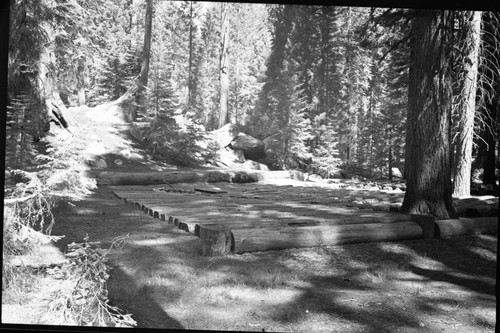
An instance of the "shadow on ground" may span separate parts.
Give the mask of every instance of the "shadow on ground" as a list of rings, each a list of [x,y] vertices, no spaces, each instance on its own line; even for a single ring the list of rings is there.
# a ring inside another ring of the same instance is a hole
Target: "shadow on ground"
[[[71,206],[63,207],[55,212],[56,224],[52,234],[67,236],[58,244],[63,250],[70,241],[81,242],[87,233],[92,241],[99,240],[106,248],[116,236],[131,235],[124,248],[110,251],[111,277],[108,283],[110,299],[113,304],[131,313],[140,327],[269,331],[392,332],[440,331],[465,333],[493,331],[495,325],[496,253],[496,237],[486,236],[461,237],[450,239],[408,241],[393,243],[376,243],[249,253],[215,258],[201,257],[199,253],[199,239],[149,216],[115,198],[110,190],[103,186],[92,196]]]

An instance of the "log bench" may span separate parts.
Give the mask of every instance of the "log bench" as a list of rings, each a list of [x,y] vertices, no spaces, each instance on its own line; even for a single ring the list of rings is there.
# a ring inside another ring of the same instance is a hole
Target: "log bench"
[[[231,190],[223,185],[209,186],[204,183],[194,183],[187,187],[180,184],[177,188],[187,193],[161,191],[156,185],[142,186],[110,186],[116,196],[128,203],[136,206],[152,216],[176,226],[180,229],[193,233],[201,239],[203,255],[217,255],[289,248],[356,243],[444,237],[483,233],[497,233],[498,226],[497,217],[464,218],[449,220],[436,220],[432,217],[419,215],[406,215],[396,212],[401,204],[393,201],[398,198],[378,195],[371,197],[365,197],[364,192],[354,190],[340,197],[306,197],[316,195],[318,191],[305,188],[294,189],[290,186],[283,186],[280,190],[273,186],[269,186],[263,189],[254,185],[239,185]],[[457,211],[474,216],[490,216],[494,213],[498,214],[498,198],[492,197],[454,198]],[[357,209],[379,206],[390,206],[394,212],[377,212],[370,209]],[[279,196],[279,200],[272,202]]]
[[[461,217],[458,219],[446,219],[436,220],[436,236],[445,238],[450,237],[466,235],[485,234],[498,234],[498,217],[490,217],[468,218]]]
[[[379,224],[375,223],[369,224],[318,226],[276,228],[232,229],[228,227],[218,227],[200,225],[200,237],[205,256],[212,252],[216,255],[224,255],[232,252],[237,253],[306,247],[348,244],[352,243],[418,239],[423,238],[421,227],[415,221]],[[208,249],[214,245],[213,251]],[[225,243],[225,247],[220,246]]]

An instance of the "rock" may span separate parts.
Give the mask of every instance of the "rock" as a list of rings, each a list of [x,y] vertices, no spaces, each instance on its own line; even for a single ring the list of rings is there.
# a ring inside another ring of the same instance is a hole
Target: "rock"
[[[403,176],[400,170],[396,167],[393,167],[391,168],[392,174],[393,177],[402,178]]]
[[[226,166],[232,166],[237,163],[244,163],[245,161],[243,151],[239,150],[234,150],[228,147],[225,147],[225,148],[218,150],[215,157],[216,162],[219,162]]]
[[[258,181],[258,177],[255,175],[249,174],[243,171],[238,171],[240,172],[234,172],[230,177],[230,182],[233,183],[247,183],[256,182]]]
[[[243,168],[249,170],[254,170],[269,171],[269,168],[264,164],[252,160],[248,160],[241,164],[242,169]]]
[[[126,148],[126,149],[121,150],[119,153],[123,156],[128,159],[130,159],[131,155],[130,149]]]
[[[310,174],[308,178],[307,176],[307,180],[313,182],[317,182],[322,180],[323,179],[320,175],[316,174],[311,174],[311,176]]]
[[[350,175],[348,175],[350,174],[343,170],[339,170],[331,174],[330,175],[331,178],[340,179],[349,179],[351,178]]]
[[[124,163],[119,159],[115,159],[114,162],[116,165],[121,165]]]
[[[107,168],[107,164],[105,160],[101,159],[97,159],[99,160],[87,160],[87,164],[92,167],[96,168],[101,169]]]
[[[262,141],[251,136],[243,133],[239,133],[238,135],[230,144],[231,147],[236,150],[242,150],[244,155],[246,159],[257,159],[265,157],[265,149],[264,151],[265,145]]]
[[[211,132],[212,139],[217,143],[220,148],[222,148],[226,147],[238,136],[239,132],[239,131],[236,125],[230,123],[225,125],[219,129]]]

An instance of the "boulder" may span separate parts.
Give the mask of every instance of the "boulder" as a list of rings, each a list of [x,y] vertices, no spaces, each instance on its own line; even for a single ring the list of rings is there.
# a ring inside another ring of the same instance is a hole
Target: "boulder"
[[[87,160],[87,164],[92,167],[99,169],[103,169],[107,168],[107,164],[105,160],[101,159],[94,160],[90,159],[91,160]]]
[[[321,181],[323,179],[320,175],[316,174],[312,174],[307,177],[307,179],[308,181],[315,182]]]
[[[132,154],[131,153],[130,149],[127,148],[122,150],[119,153],[119,154],[128,159],[130,159]]]
[[[245,162],[243,151],[239,150],[234,150],[228,147],[226,147],[217,151],[216,155],[214,158],[217,162],[221,163],[226,166],[232,166],[236,163],[241,163]]]
[[[219,129],[216,130],[211,132],[212,139],[217,143],[220,148],[222,148],[226,147],[238,136],[239,132],[239,131],[236,125],[230,123],[225,125]]]
[[[237,137],[230,143],[231,148],[238,150],[242,150],[245,158],[248,159],[257,159],[265,157],[265,145],[262,141],[251,136],[243,133],[239,133]]]
[[[400,170],[396,167],[392,167],[391,169],[392,173],[392,176],[398,178],[402,178],[403,176]]]

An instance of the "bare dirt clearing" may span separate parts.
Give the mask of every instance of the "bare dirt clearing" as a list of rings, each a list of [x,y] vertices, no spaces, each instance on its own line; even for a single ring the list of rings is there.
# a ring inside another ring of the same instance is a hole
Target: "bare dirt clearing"
[[[101,187],[92,197],[57,210],[54,233],[66,235],[57,245],[62,248],[71,241],[81,241],[87,233],[92,241],[101,241],[104,248],[116,236],[131,234],[122,250],[112,250],[110,262],[113,268],[108,284],[111,302],[133,314],[140,327],[266,331],[396,332],[430,331],[435,332],[494,332],[495,323],[496,250],[497,246],[496,236],[475,236],[390,243],[375,243],[262,252],[213,258],[201,257],[199,253],[199,239],[119,201],[107,187]]]

